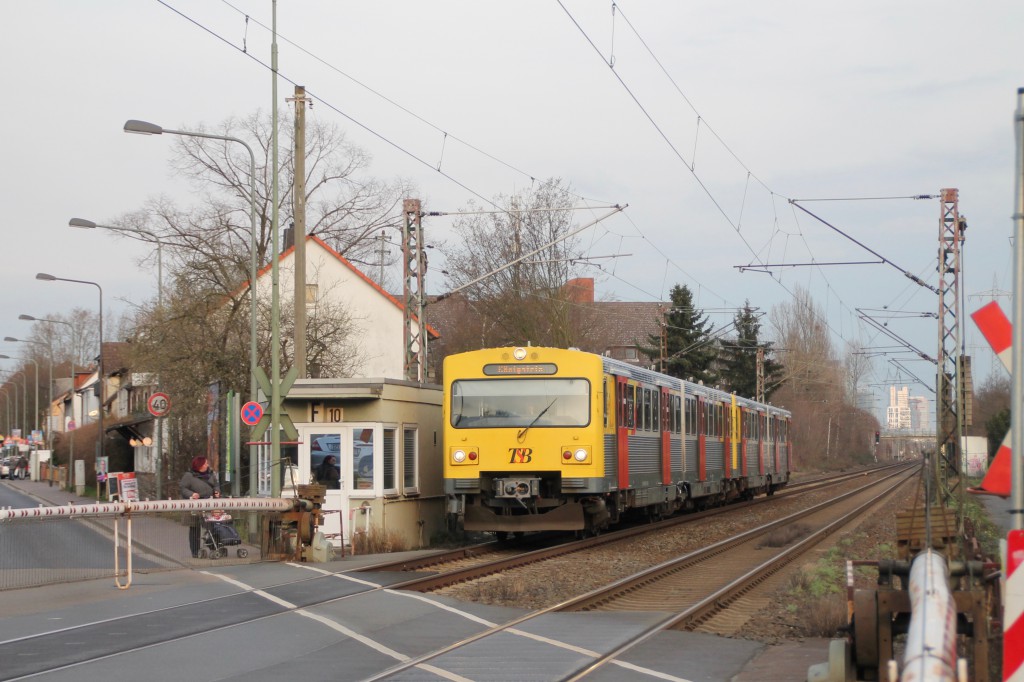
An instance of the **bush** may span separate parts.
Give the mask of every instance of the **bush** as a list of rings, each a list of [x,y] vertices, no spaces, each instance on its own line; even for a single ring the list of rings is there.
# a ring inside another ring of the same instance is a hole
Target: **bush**
[[[374,554],[404,551],[408,549],[402,536],[395,531],[384,531],[376,526],[371,526],[368,532],[354,532],[352,536],[352,550],[354,554]]]

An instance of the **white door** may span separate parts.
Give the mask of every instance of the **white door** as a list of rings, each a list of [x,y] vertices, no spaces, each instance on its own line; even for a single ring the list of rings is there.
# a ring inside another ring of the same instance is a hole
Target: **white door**
[[[321,424],[300,426],[299,472],[302,479],[327,485],[326,501],[322,507],[325,513],[322,530],[335,545],[350,544],[352,525],[364,523],[362,516],[350,518],[348,509],[359,506],[361,500],[372,500],[376,494],[374,470],[375,445],[378,441],[379,424]]]

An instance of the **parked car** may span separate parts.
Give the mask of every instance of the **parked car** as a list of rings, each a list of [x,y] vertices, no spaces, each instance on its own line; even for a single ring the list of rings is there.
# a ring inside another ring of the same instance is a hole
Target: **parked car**
[[[324,435],[313,439],[311,446],[310,458],[311,471],[315,471],[327,455],[334,455],[340,462],[340,435]],[[355,474],[361,478],[373,478],[373,443],[357,443],[353,444],[354,449],[353,454]]]
[[[14,467],[14,462],[9,458],[5,458],[0,461],[0,478],[10,478],[12,471]]]

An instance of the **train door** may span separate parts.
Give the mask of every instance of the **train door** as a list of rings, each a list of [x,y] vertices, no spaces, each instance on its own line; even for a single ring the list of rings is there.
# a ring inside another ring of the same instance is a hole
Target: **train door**
[[[671,436],[670,395],[668,387],[660,387],[659,418],[660,435],[662,485],[670,485],[672,481],[671,470]]]
[[[629,459],[628,438],[630,430],[635,427],[635,402],[634,387],[628,384],[626,377],[616,376],[616,413],[617,420],[616,429],[617,465],[617,483],[619,491],[629,489]]]
[[[736,409],[739,416],[739,452],[741,477],[748,477],[747,458],[747,440],[749,436],[749,412],[741,406]]]
[[[765,474],[764,457],[764,437],[765,433],[764,426],[764,412],[758,411],[755,416],[757,432],[757,442],[758,473],[761,477]]]
[[[707,481],[707,455],[706,446],[708,418],[707,412],[709,408],[709,404],[703,396],[697,396],[697,408],[698,422],[697,426],[698,452],[698,481]]]

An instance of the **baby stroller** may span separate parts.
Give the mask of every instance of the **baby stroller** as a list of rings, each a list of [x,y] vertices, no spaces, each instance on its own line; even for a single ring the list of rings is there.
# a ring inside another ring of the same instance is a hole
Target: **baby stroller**
[[[241,545],[242,541],[237,531],[234,527],[231,515],[221,511],[216,511],[203,515],[200,557],[205,558],[217,559],[227,556],[228,551],[227,546]],[[247,549],[240,547],[236,550],[236,555],[240,558],[245,558],[249,555]]]

